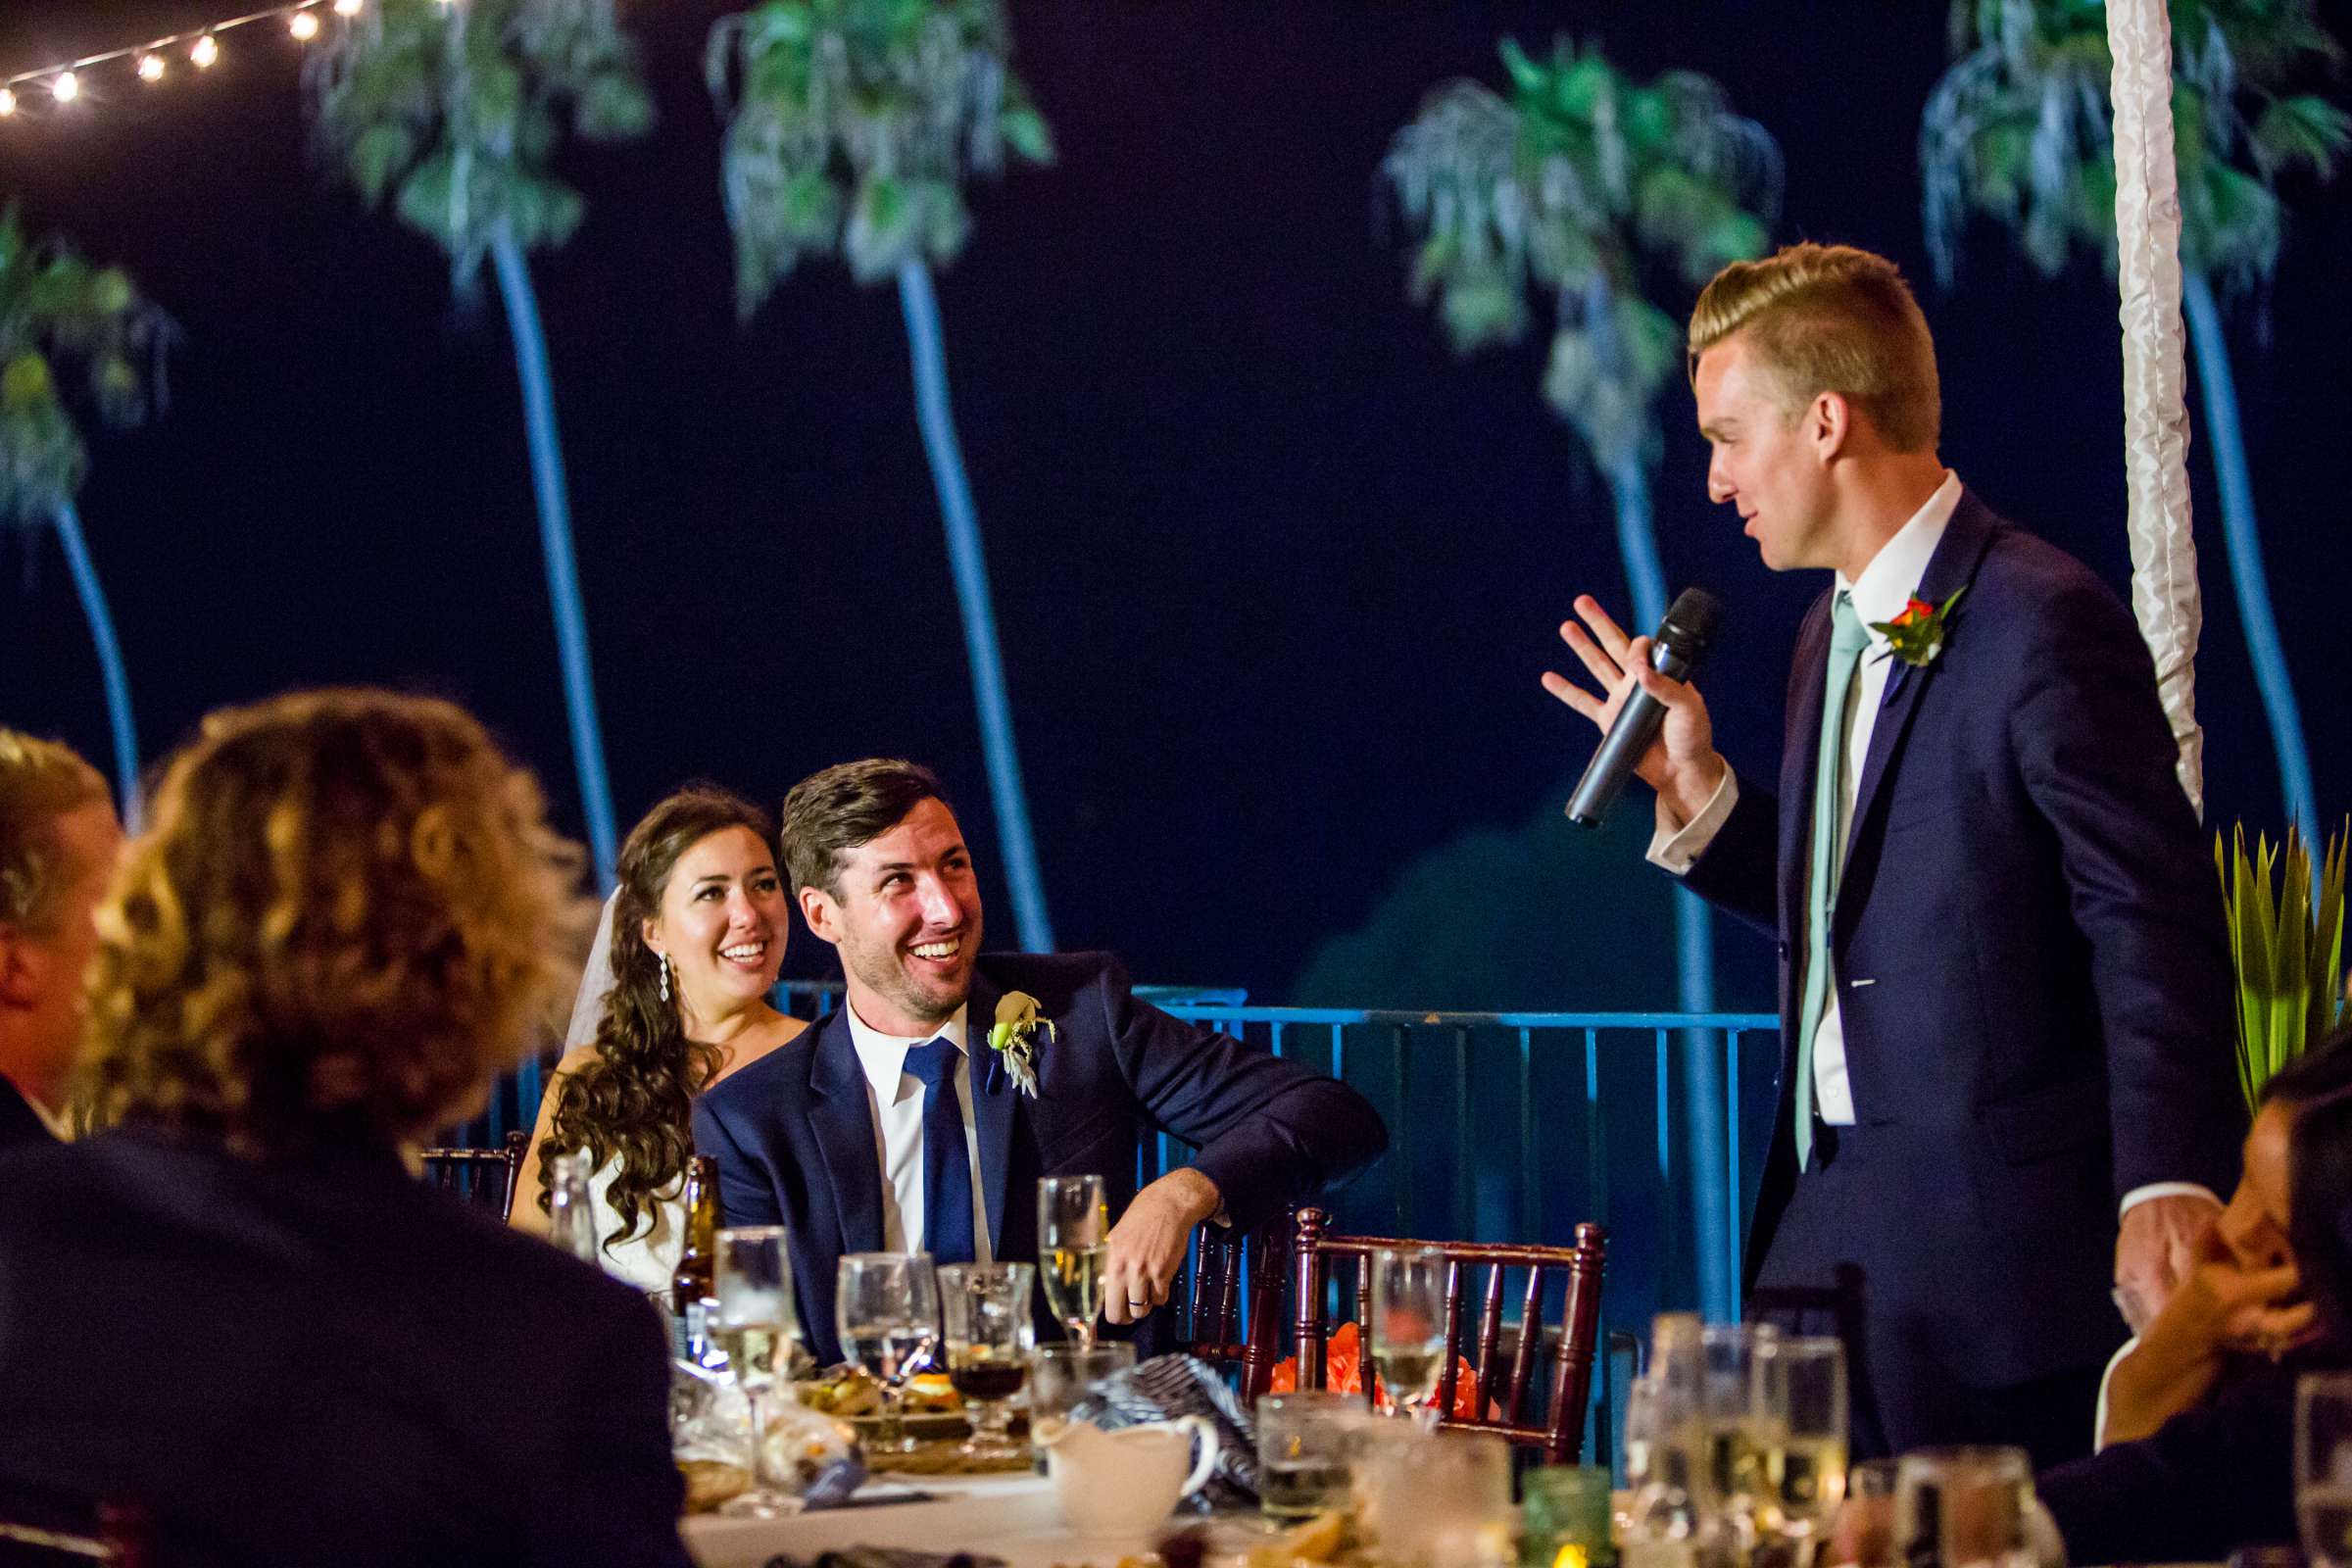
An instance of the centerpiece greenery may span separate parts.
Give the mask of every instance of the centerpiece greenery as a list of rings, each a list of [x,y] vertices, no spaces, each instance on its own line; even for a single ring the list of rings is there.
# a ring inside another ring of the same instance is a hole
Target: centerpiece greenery
[[[2235,978],[2239,1082],[2250,1108],[2267,1081],[2328,1033],[2341,1016],[2346,834],[2331,835],[2315,884],[2308,848],[2291,825],[2278,848],[2259,834],[2249,857],[2242,824],[2228,845],[2216,834],[2216,861],[2225,900]]]

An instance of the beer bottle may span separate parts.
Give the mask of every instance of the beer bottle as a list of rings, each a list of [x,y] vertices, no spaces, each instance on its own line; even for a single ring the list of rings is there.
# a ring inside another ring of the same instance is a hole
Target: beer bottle
[[[719,1220],[718,1180],[714,1158],[695,1155],[688,1164],[683,1195],[686,1223],[680,1257],[671,1280],[670,1308],[684,1330],[686,1358],[703,1365],[712,1353],[706,1323],[707,1302],[715,1293],[716,1233]]]

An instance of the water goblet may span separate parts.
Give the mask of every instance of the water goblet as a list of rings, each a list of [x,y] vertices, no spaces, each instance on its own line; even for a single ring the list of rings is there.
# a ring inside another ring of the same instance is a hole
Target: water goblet
[[[840,1258],[836,1301],[837,1326],[842,1347],[878,1382],[883,1405],[880,1428],[868,1450],[883,1454],[911,1452],[918,1445],[906,1434],[900,1410],[904,1383],[937,1341],[940,1311],[936,1276],[926,1253],[851,1253]]]
[[[2294,1483],[2298,1528],[2305,1554],[2319,1568],[2352,1568],[2352,1374],[2307,1374],[2298,1381],[2296,1396]]]
[[[1022,1346],[1022,1329],[1029,1319],[1035,1273],[1032,1264],[950,1264],[937,1269],[950,1383],[974,1414],[972,1435],[957,1450],[968,1460],[991,1461],[1023,1457],[1025,1449],[1010,1440],[1007,1401],[1026,1382],[1028,1368]]]

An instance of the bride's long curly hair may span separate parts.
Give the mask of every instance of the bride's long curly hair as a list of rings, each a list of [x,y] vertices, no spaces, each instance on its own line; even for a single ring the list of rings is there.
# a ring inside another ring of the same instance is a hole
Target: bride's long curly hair
[[[721,1062],[717,1047],[686,1039],[677,997],[663,998],[661,959],[644,942],[643,925],[660,914],[664,891],[680,858],[712,833],[738,827],[750,830],[772,852],[777,839],[772,818],[757,805],[715,786],[694,783],[662,800],[631,832],[620,853],[610,951],[613,978],[586,1064],[558,1077],[551,1132],[541,1147],[539,1205],[549,1210],[554,1153],[584,1152],[591,1171],[618,1161],[607,1198],[621,1224],[607,1248],[651,1229],[657,1200],[676,1186],[692,1153],[691,1102],[710,1082]]]

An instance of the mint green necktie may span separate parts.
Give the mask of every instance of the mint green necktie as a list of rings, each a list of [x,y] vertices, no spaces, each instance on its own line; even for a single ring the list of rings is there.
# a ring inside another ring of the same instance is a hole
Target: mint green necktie
[[[1869,646],[1870,634],[1852,606],[1850,593],[1839,591],[1835,600],[1822,718],[1809,856],[1806,949],[1795,1071],[1795,1145],[1799,1171],[1809,1162],[1815,1102],[1813,1044],[1826,1011],[1831,984],[1830,942],[1841,847],[1838,830],[1843,794],[1846,749],[1845,715],[1862,651]]]

